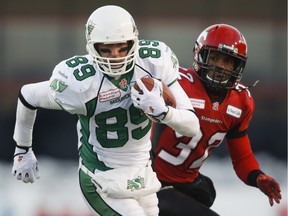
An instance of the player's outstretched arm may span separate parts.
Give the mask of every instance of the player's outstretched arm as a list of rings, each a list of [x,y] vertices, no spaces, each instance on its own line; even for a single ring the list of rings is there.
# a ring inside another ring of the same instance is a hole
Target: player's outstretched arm
[[[34,123],[36,118],[37,108],[61,109],[59,105],[53,100],[49,92],[49,82],[47,81],[45,82],[31,84],[23,86],[19,93],[18,104],[17,102],[16,120],[13,139],[16,141],[16,146],[14,156],[14,160],[12,170],[12,174],[17,178],[15,179],[21,180],[26,183],[32,183],[39,178],[39,173],[37,160],[33,152],[32,147],[32,136]]]
[[[233,164],[234,169],[239,178],[245,183],[251,186],[258,187],[262,192],[268,196],[271,207],[274,203],[274,199],[278,203],[280,203],[281,197],[281,193],[280,185],[271,177],[267,175],[262,172],[258,163],[252,151],[249,138],[247,134],[241,138],[233,139],[227,139],[228,148]]]

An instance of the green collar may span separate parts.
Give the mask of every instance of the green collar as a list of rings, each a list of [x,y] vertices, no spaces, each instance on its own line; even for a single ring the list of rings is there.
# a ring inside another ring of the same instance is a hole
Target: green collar
[[[127,73],[122,75],[117,79],[114,77],[112,77],[106,74],[104,74],[105,77],[118,88],[124,91],[127,91],[128,89],[128,85],[129,87],[132,78],[134,74],[134,69],[131,70],[131,71]]]

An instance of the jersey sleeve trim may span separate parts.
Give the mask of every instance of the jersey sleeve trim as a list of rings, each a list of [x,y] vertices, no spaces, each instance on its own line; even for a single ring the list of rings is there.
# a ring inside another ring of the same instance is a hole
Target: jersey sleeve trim
[[[239,124],[233,128],[227,133],[226,137],[227,139],[231,139],[240,138],[246,136],[247,132],[247,129],[242,131],[238,131],[239,127],[240,129],[240,124]]]
[[[29,104],[25,99],[21,92],[21,89],[18,94],[18,97],[24,106],[32,110],[36,110],[38,108],[36,107],[35,107]]]
[[[255,170],[251,171],[248,175],[247,180],[248,185],[252,186],[257,187],[257,181],[256,183],[257,177],[261,174],[265,174],[260,170]]]

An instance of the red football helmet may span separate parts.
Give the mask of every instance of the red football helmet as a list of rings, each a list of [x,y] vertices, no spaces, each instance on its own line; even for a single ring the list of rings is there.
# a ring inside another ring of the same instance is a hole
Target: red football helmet
[[[243,35],[236,28],[226,24],[215,24],[205,29],[199,36],[195,44],[194,50],[194,61],[193,66],[198,75],[202,81],[206,83],[208,87],[217,90],[226,89],[230,89],[234,87],[236,82],[240,81],[242,77],[243,71],[246,63],[247,57],[247,46],[246,41]],[[234,69],[231,71],[218,67],[214,65],[208,64],[209,54],[210,56],[211,51],[226,55],[232,58],[234,63]],[[208,74],[208,70],[209,72],[209,77]]]

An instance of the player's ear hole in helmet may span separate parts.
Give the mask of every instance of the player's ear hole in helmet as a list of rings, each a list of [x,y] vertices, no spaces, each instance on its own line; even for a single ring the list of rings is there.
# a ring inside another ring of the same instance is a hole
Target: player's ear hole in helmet
[[[235,28],[229,25],[223,24],[215,24],[205,29],[199,36],[195,43],[194,49],[193,50],[194,54],[194,58],[193,67],[197,73],[200,79],[210,88],[214,90],[220,90],[233,88],[237,82],[241,80],[245,66],[247,58],[247,44],[245,39],[243,35]],[[215,58],[218,59],[217,55],[222,58],[226,57],[227,61],[233,62],[233,67],[228,69],[224,67],[220,67],[216,64],[211,63],[211,59]]]

